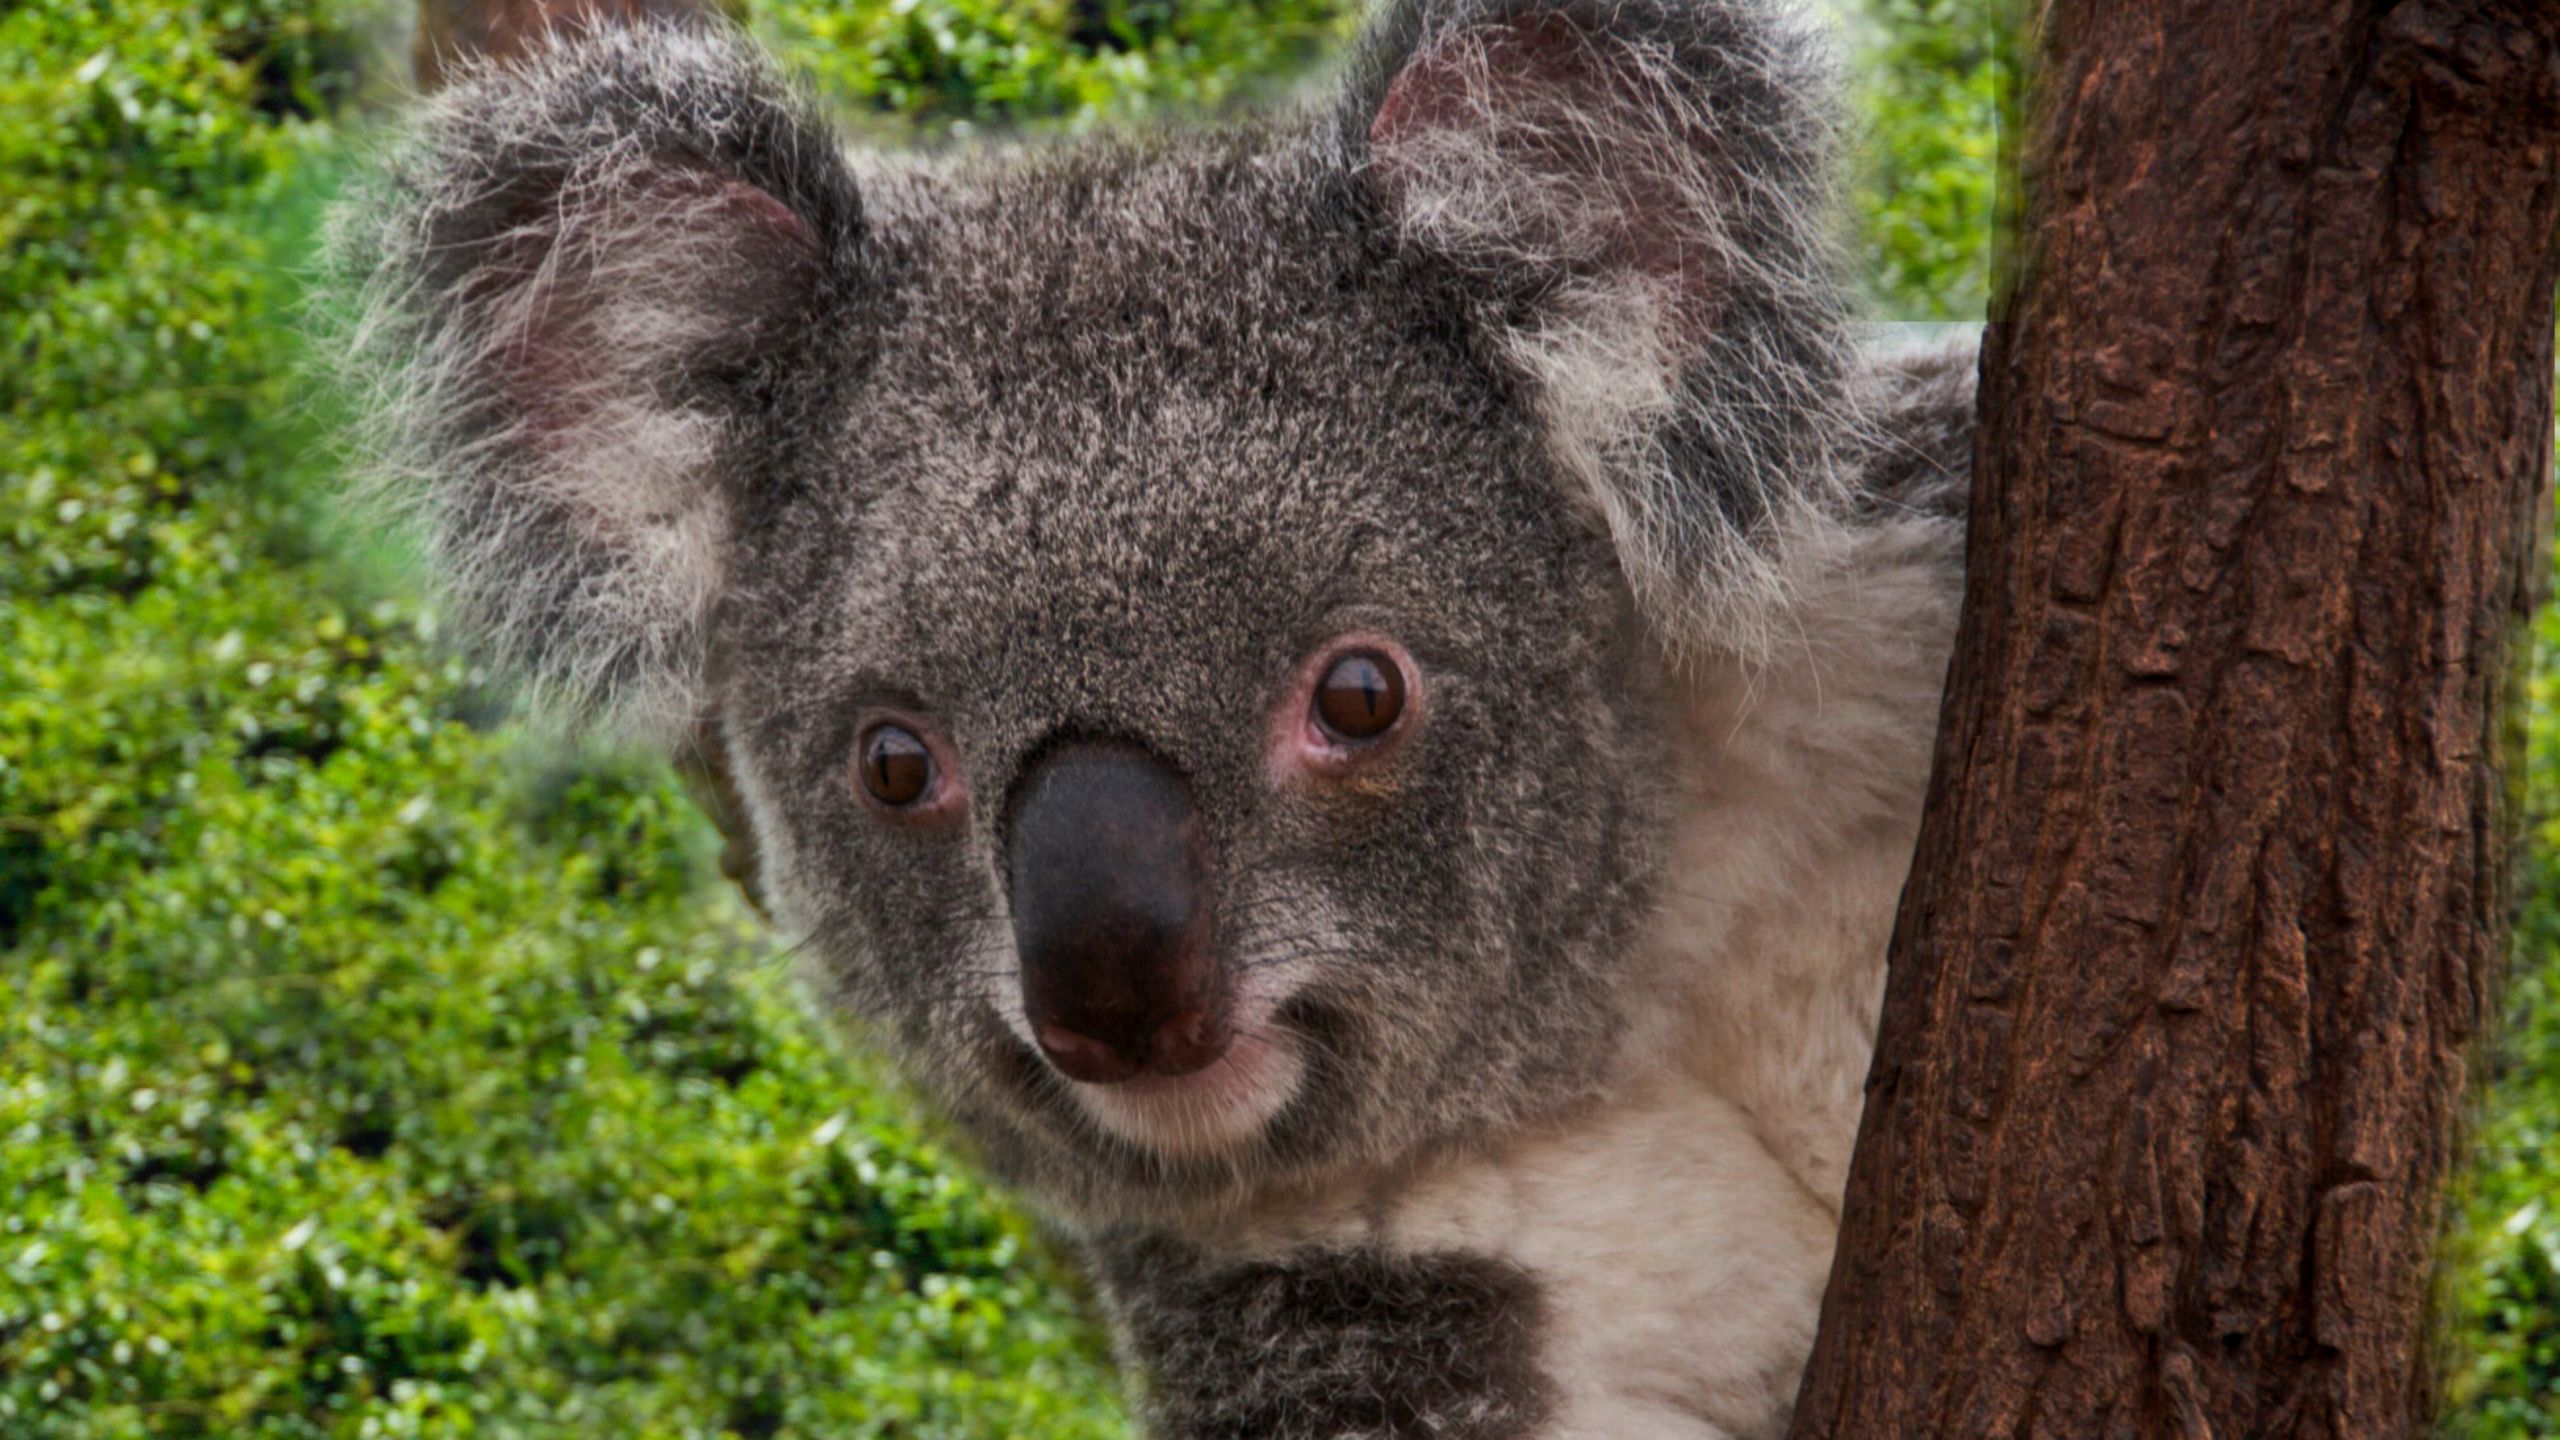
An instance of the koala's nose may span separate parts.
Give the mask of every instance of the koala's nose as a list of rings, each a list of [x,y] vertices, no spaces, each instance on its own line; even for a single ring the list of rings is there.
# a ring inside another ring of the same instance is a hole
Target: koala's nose
[[[1181,774],[1136,745],[1097,741],[1065,745],[1046,754],[1019,782],[1007,839],[1013,916],[1024,1007],[1035,1037],[1052,1064],[1069,1079],[1102,1085],[1147,1074],[1174,1076],[1200,1071],[1224,1054],[1231,1039],[1225,982],[1212,945],[1207,839]]]

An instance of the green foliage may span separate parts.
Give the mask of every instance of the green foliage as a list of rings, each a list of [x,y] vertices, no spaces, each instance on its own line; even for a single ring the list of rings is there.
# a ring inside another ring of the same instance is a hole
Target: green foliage
[[[2011,0],[1861,0],[1853,21],[1859,147],[1849,180],[1870,291],[1878,312],[1889,319],[1921,321],[1982,320],[1987,309],[1998,172],[1999,119],[2005,75],[2013,74]]]
[[[0,313],[10,362],[0,375],[0,1137],[0,1433],[15,1439],[404,1436],[1119,1436],[1125,1432],[1091,1316],[1024,1218],[915,1130],[908,1107],[824,1038],[711,871],[705,826],[662,777],[478,727],[491,706],[413,605],[365,601],[309,558],[305,513],[330,476],[297,380],[293,280],[327,176],[355,19],[309,0],[255,0],[175,9],[114,0],[23,5],[0,16]]]
[[[849,4],[837,0],[774,0],[757,8],[757,25],[831,92],[929,130],[958,132],[1038,121],[1070,128],[1169,109],[1198,114],[1263,92],[1331,51],[1360,14],[1357,0],[920,0]]]
[[[2505,1023],[2497,1041],[2448,1256],[2451,1358],[2446,1434],[2459,1440],[2511,1440],[2560,1434],[2560,606],[2545,606],[2526,638],[2521,716],[2526,846],[2517,858],[2516,884],[2521,899],[2505,996]]]

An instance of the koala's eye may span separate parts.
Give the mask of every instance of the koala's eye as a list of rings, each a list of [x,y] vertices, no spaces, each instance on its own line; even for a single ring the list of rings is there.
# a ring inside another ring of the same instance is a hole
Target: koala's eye
[[[1332,737],[1353,742],[1376,739],[1393,727],[1405,707],[1405,684],[1400,668],[1392,658],[1372,650],[1355,650],[1333,661],[1317,682],[1312,702],[1317,720]]]
[[[1376,769],[1402,750],[1430,714],[1432,687],[1403,644],[1373,630],[1337,635],[1329,645],[1311,652],[1294,668],[1282,701],[1271,713],[1270,777],[1276,785],[1322,784]],[[1360,793],[1374,797],[1387,793],[1374,785]]]
[[[934,764],[930,750],[920,737],[902,725],[884,722],[871,726],[860,738],[858,760],[861,782],[871,798],[885,806],[899,810],[917,804],[932,792],[934,780]]]

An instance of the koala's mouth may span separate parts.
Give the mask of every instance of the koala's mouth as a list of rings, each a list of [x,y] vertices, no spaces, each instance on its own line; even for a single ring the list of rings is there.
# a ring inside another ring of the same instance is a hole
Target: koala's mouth
[[[1203,1156],[1235,1149],[1256,1139],[1298,1092],[1305,1069],[1296,1043],[1265,1020],[1241,1026],[1223,1054],[1207,1066],[1183,1075],[1145,1075],[1105,1086],[1070,1082],[1065,1086],[1077,1105],[1099,1128],[1123,1141],[1169,1156]]]
[[[1306,1089],[1310,1037],[1283,1018],[1291,966],[1245,962],[1216,895],[1218,853],[1182,769],[1135,738],[1064,732],[1037,747],[1008,792],[1002,826],[1016,991],[1005,1019],[1046,1068],[1039,1082],[1103,1135],[1160,1159],[1228,1159],[1263,1142],[1280,1114]]]

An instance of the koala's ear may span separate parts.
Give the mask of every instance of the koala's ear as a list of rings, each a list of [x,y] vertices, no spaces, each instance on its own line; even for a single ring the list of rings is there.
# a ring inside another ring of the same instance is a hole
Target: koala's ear
[[[597,31],[515,66],[480,68],[430,102],[386,165],[341,205],[331,239],[349,355],[370,394],[377,489],[419,519],[443,587],[472,633],[564,715],[662,739],[680,732],[699,706],[710,612],[724,584],[732,509],[752,467],[760,419],[803,386],[858,283],[863,223],[855,182],[830,130],[742,39],[715,28],[658,26]]]
[[[1399,243],[1454,265],[1496,352],[1523,377],[1556,456],[1609,526],[1637,601],[1674,645],[1752,643],[1785,587],[1791,536],[1820,532],[1797,521],[1836,510],[1845,493],[1850,353],[1828,229],[1832,139],[1827,68],[1819,41],[1755,0],[1422,0],[1389,9],[1358,61],[1336,126],[1357,177]]]

